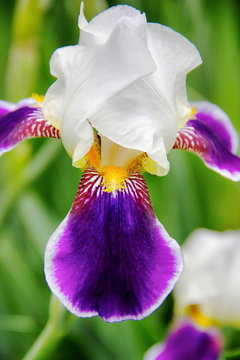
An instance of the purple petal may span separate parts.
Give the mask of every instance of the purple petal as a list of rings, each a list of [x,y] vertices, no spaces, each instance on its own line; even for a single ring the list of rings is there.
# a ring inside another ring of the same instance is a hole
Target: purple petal
[[[150,349],[143,360],[211,360],[215,360],[220,359],[220,355],[222,348],[222,338],[218,330],[213,328],[206,330],[201,329],[195,326],[189,322],[190,323],[184,323],[179,327],[172,332],[169,336],[164,344],[159,344]]]
[[[230,119],[226,113],[220,108],[216,105],[206,101],[200,101],[198,102],[192,102],[192,106],[193,105],[197,112],[195,115],[196,119],[200,120],[206,124],[215,134],[219,138],[229,151],[236,154],[238,147],[238,135]]]
[[[0,117],[1,117],[6,114],[19,108],[25,106],[29,106],[37,103],[36,102],[33,98],[26,98],[21,100],[16,104],[11,102],[0,100]]]
[[[125,188],[111,193],[104,191],[102,184],[103,177],[93,168],[88,168],[82,177],[74,203],[69,213],[48,242],[45,255],[45,272],[47,281],[52,291],[67,308],[77,316],[86,317],[100,315],[105,321],[112,322],[130,319],[140,319],[148,315],[160,305],[173,288],[182,270],[182,257],[180,248],[176,241],[169,236],[154,214],[151,204],[146,184],[141,174],[133,173],[125,182]]]
[[[20,107],[13,111],[11,111],[11,103],[4,103],[6,105],[1,107],[0,111],[2,111],[3,116],[0,117],[0,155],[10,150],[14,147],[20,142],[26,139],[36,137],[49,137],[60,138],[59,130],[54,127],[45,119],[43,114],[41,108],[35,105],[27,106],[23,104],[24,106]],[[9,104],[9,107],[5,106]]]
[[[185,126],[178,131],[176,141],[173,148],[184,149],[198,154],[203,160],[206,166],[226,177],[234,181],[240,181],[240,158],[233,153],[236,152],[238,141],[238,137],[234,128],[226,114],[219,108],[215,105],[205,102],[200,102],[198,103],[194,103],[197,111],[196,118],[188,121]]]
[[[14,110],[13,105],[13,104],[9,102],[3,101],[0,100],[0,117],[4,116],[5,115],[11,111]]]

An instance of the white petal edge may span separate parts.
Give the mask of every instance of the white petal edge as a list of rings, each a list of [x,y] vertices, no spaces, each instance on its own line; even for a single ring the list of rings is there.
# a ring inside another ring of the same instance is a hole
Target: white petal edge
[[[97,15],[88,23],[85,18],[83,11],[84,8],[82,4],[81,6],[78,25],[80,30],[79,44],[90,45],[98,44],[102,44],[106,42],[114,29],[118,22],[125,18],[129,18],[134,22],[136,17],[141,21],[142,21],[141,17],[143,17],[146,23],[145,14],[141,14],[141,12],[133,7],[126,5],[118,5],[110,8],[104,11]]]

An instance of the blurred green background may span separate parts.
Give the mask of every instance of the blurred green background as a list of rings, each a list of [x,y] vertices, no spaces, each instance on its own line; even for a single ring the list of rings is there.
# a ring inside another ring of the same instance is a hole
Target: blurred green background
[[[0,359],[9,360],[21,359],[33,343],[47,322],[50,292],[44,278],[43,267],[44,248],[49,237],[68,211],[73,201],[81,175],[80,171],[71,166],[71,162],[60,143],[54,140],[38,139],[20,144],[14,151],[2,156],[0,165]],[[88,20],[106,7],[118,4],[129,4],[145,12],[149,21],[162,23],[183,34],[197,46],[203,58],[203,64],[188,76],[189,96],[191,100],[207,99],[217,104],[230,116],[240,134],[240,24],[239,19],[240,3],[236,0],[157,0],[115,1],[85,0],[85,13]],[[49,59],[55,48],[78,43],[77,22],[80,0],[0,0],[0,7],[0,99],[16,101],[33,93],[43,94],[54,80],[49,73]],[[240,184],[231,182],[206,168],[200,159],[189,153],[176,150],[169,155],[171,166],[169,174],[162,178],[145,175],[156,214],[171,235],[182,243],[192,230],[199,227],[221,230],[240,228]],[[99,318],[74,320],[68,327],[68,331],[63,331],[64,323],[59,324],[59,333],[55,335],[58,343],[51,354],[42,359],[125,360],[140,360],[147,348],[164,337],[171,321],[173,300],[171,294],[163,305],[150,316],[139,322],[131,321],[115,324],[106,324]],[[240,332],[230,329],[224,329],[226,336],[226,348],[240,347]]]

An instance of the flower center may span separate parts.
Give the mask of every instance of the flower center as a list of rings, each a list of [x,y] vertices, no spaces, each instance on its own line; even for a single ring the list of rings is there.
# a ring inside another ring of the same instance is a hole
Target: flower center
[[[125,181],[128,177],[128,172],[124,168],[112,165],[110,166],[104,166],[101,171],[100,173],[103,178],[101,185],[104,186],[104,191],[107,192],[111,192],[115,193],[118,190],[122,191],[121,190],[125,189],[125,185],[124,183]]]

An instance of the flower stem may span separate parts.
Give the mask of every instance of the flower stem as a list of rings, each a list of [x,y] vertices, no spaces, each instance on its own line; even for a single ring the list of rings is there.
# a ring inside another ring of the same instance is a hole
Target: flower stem
[[[51,355],[67,332],[71,323],[74,318],[63,306],[53,294],[50,302],[49,317],[48,322],[40,334],[27,353],[22,360],[45,360],[51,357]]]

